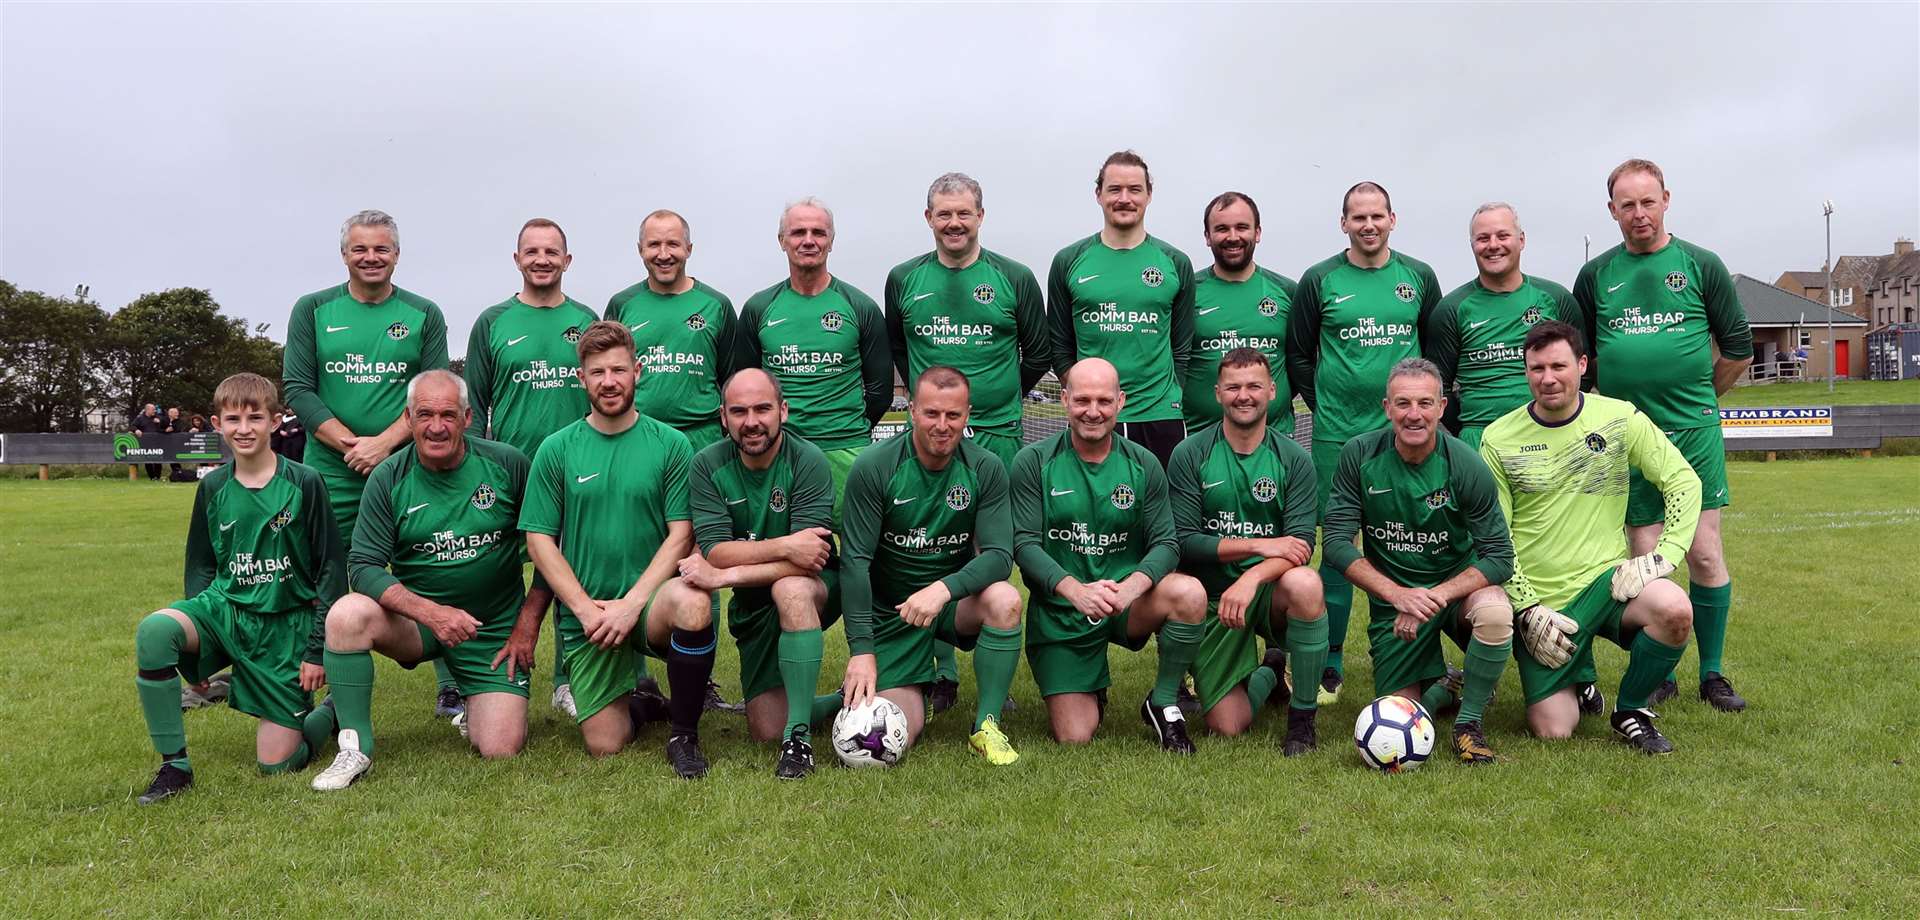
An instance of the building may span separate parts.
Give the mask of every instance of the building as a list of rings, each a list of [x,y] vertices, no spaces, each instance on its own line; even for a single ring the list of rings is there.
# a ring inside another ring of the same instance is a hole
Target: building
[[[1895,241],[1891,253],[1880,256],[1842,256],[1833,264],[1832,283],[1838,294],[1840,310],[1867,321],[1873,329],[1896,323],[1920,322],[1920,254],[1915,253],[1913,239],[1901,238]],[[1774,287],[1808,299],[1826,303],[1827,274],[1824,269],[1815,271],[1786,271],[1774,282]]]
[[[1780,281],[1773,285],[1737,273],[1733,275],[1737,295],[1746,312],[1753,336],[1754,364],[1750,376],[1757,381],[1784,379],[1825,379],[1829,366],[1828,319],[1831,312],[1834,368],[1839,378],[1865,378],[1867,354],[1863,344],[1869,321],[1840,310],[1830,310],[1822,302],[1782,289]],[[1805,350],[1804,362],[1798,357],[1801,349]]]

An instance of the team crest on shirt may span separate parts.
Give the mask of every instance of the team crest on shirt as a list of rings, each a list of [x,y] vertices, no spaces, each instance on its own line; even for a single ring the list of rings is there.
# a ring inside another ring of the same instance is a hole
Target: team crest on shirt
[[[410,334],[410,330],[404,323],[396,321],[387,328],[386,333],[389,338],[396,341],[403,340]]]
[[[1265,296],[1258,302],[1257,307],[1258,311],[1262,316],[1269,317],[1273,317],[1277,315],[1278,309],[1278,304],[1271,296]]]
[[[685,321],[685,324],[689,330],[697,332],[705,330],[707,323],[703,314],[696,313],[688,316]]]
[[[1442,488],[1426,496],[1423,501],[1430,510],[1438,510],[1448,505],[1451,500],[1449,490]]]
[[[1149,266],[1142,271],[1141,278],[1143,284],[1151,288],[1156,288],[1162,285],[1164,280],[1164,276],[1160,269],[1153,266]]]
[[[1527,308],[1522,315],[1523,322],[1529,325],[1537,324],[1542,318],[1542,313],[1539,307],[1536,305]]]
[[[1272,477],[1261,477],[1250,486],[1250,494],[1257,502],[1268,503],[1274,500],[1278,494],[1278,485]]]
[[[1689,281],[1688,277],[1682,272],[1674,271],[1667,274],[1665,278],[1665,286],[1673,293],[1681,293],[1687,288]]]
[[[1415,300],[1416,292],[1412,285],[1402,282],[1395,287],[1394,292],[1397,298],[1403,302],[1407,303],[1411,303]]]
[[[775,513],[783,513],[787,508],[787,496],[783,489],[776,487],[769,492],[768,509]]]
[[[577,344],[583,333],[578,326],[569,326],[562,334],[563,339],[570,343]]]
[[[1124,511],[1134,507],[1136,495],[1134,489],[1126,483],[1122,483],[1115,486],[1109,497],[1111,502],[1115,508]]]
[[[830,332],[837,332],[842,328],[844,320],[842,316],[836,312],[829,312],[821,316],[820,323],[823,330]]]
[[[278,533],[293,521],[293,512],[291,508],[285,508],[276,514],[269,523],[269,530],[274,533]]]
[[[987,283],[982,283],[972,290],[972,298],[981,305],[991,305],[995,299],[995,291],[992,285]]]
[[[951,510],[958,511],[966,510],[970,506],[972,497],[969,489],[963,485],[958,485],[946,492],[945,503]]]
[[[1607,441],[1603,436],[1596,432],[1586,436],[1585,441],[1585,446],[1592,452],[1596,454],[1604,453],[1607,447]]]
[[[470,498],[471,505],[478,510],[487,510],[494,506],[497,500],[497,495],[494,489],[486,483],[481,483]]]

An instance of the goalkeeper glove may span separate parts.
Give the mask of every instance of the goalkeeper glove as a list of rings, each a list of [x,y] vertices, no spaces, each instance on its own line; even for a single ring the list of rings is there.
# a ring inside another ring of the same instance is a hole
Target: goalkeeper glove
[[[1550,668],[1559,668],[1568,662],[1578,646],[1569,638],[1578,633],[1579,627],[1576,621],[1542,604],[1535,604],[1520,611],[1515,618],[1515,626],[1530,655],[1539,663]]]
[[[1627,559],[1617,566],[1611,580],[1610,588],[1612,597],[1617,601],[1624,602],[1630,601],[1639,596],[1647,585],[1664,577],[1675,570],[1675,565],[1655,551],[1647,554]]]

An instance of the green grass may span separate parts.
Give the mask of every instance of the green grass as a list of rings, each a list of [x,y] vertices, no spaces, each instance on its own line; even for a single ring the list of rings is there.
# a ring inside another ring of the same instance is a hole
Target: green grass
[[[942,715],[901,768],[883,773],[827,769],[798,785],[771,779],[774,751],[747,743],[740,718],[709,714],[704,730],[715,770],[700,784],[672,780],[657,727],[625,754],[595,763],[545,701],[548,679],[536,676],[531,750],[497,765],[472,758],[450,726],[430,718],[431,673],[379,666],[379,768],[349,792],[321,796],[306,787],[311,775],[254,776],[251,721],[225,708],[186,714],[199,784],[189,796],[152,809],[132,804],[155,766],[132,690],[132,630],[140,615],[175,598],[190,486],[100,481],[0,482],[0,562],[12,586],[0,612],[0,878],[8,916],[592,916],[759,917],[979,915],[1177,917],[1483,915],[1773,916],[1775,911],[1909,917],[1920,913],[1920,848],[1911,822],[1920,794],[1920,736],[1900,701],[1916,690],[1915,544],[1920,534],[1920,459],[1846,459],[1787,464],[1732,463],[1727,545],[1738,593],[1727,667],[1754,706],[1743,716],[1716,715],[1693,699],[1692,655],[1681,665],[1683,697],[1665,706],[1661,723],[1680,751],[1659,761],[1632,754],[1592,720],[1569,742],[1541,744],[1523,736],[1517,680],[1509,668],[1487,726],[1503,763],[1475,770],[1442,761],[1397,778],[1366,772],[1345,738],[1371,683],[1358,620],[1349,639],[1349,691],[1321,717],[1322,751],[1297,760],[1278,757],[1279,719],[1264,713],[1250,738],[1201,739],[1194,760],[1159,755],[1133,712],[1151,680],[1152,655],[1115,653],[1114,709],[1094,746],[1070,751],[1046,741],[1041,704],[1023,667],[1008,728],[1024,758],[1015,768],[991,769],[965,751],[963,712]],[[1611,698],[1624,659],[1602,645],[1602,686]],[[732,692],[736,661],[724,640],[720,676]]]
[[[1732,407],[1764,406],[1905,404],[1920,404],[1920,378],[1897,381],[1873,381],[1855,380],[1837,381],[1831,394],[1825,381],[1763,384],[1737,387],[1720,398],[1721,405]]]

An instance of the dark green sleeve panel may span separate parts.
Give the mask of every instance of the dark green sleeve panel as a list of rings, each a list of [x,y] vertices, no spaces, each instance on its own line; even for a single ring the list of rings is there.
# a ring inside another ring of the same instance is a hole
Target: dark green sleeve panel
[[[1221,538],[1206,531],[1201,482],[1200,467],[1215,438],[1219,426],[1212,426],[1207,430],[1183,440],[1172,453],[1166,471],[1172,513],[1183,562],[1195,565],[1218,564],[1218,548]]]
[[[712,288],[696,282],[718,302],[720,309],[720,330],[715,339],[716,386],[723,388],[734,372],[739,369],[737,344],[736,340],[740,330],[738,315],[731,301],[727,296]]]
[[[688,471],[687,493],[695,544],[702,554],[710,554],[715,546],[734,540],[731,518],[724,501],[713,481],[713,473],[724,464],[733,447],[730,441],[724,439],[701,449],[694,455]]]
[[[1553,281],[1535,276],[1526,276],[1529,283],[1546,293],[1553,302],[1555,313],[1554,318],[1578,327],[1580,323],[1579,310],[1569,290]]]
[[[883,304],[892,362],[898,377],[911,388],[913,381],[909,370],[907,344],[902,313],[902,287],[905,275],[921,262],[916,258],[897,265],[889,272],[883,290]]]
[[[1293,389],[1303,400],[1310,411],[1317,409],[1315,377],[1319,346],[1319,332],[1322,306],[1319,288],[1324,269],[1318,263],[1303,273],[1297,287],[1297,295],[1291,306],[1285,345],[1288,380]]]
[[[1267,440],[1280,457],[1287,479],[1284,499],[1286,503],[1283,521],[1285,535],[1300,539],[1310,547],[1313,543],[1318,520],[1318,489],[1317,474],[1309,453],[1290,437],[1269,427]]]
[[[207,518],[207,504],[230,477],[233,466],[229,464],[221,467],[198,482],[191,514],[185,550],[184,581],[184,598],[191,598],[206,590],[213,583],[218,571],[218,561],[213,550]]]
[[[1067,574],[1066,570],[1047,554],[1044,541],[1045,523],[1042,475],[1044,460],[1042,445],[1055,443],[1051,439],[1023,449],[1017,454],[1009,480],[1014,530],[1015,560],[1021,570],[1024,582],[1031,592],[1051,595]]]
[[[1070,284],[1070,276],[1073,262],[1089,244],[1093,236],[1063,248],[1057,253],[1050,266],[1046,307],[1052,355],[1052,366],[1057,376],[1062,378],[1077,358],[1077,341]]]
[[[1172,353],[1176,381],[1184,380],[1195,338],[1195,278],[1190,258],[1180,249],[1156,239],[1157,243],[1173,262],[1179,287],[1171,307]]]
[[[1446,295],[1426,317],[1419,336],[1419,344],[1422,355],[1437,365],[1442,373],[1444,394],[1454,393],[1459,355],[1458,307],[1478,286],[1478,281],[1470,281]]]
[[[1751,359],[1754,355],[1751,328],[1730,274],[1718,254],[1677,239],[1699,265],[1703,276],[1701,294],[1706,309],[1709,329],[1722,357],[1731,360]]]
[[[898,448],[868,450],[854,464],[845,483],[842,504],[842,531],[844,535],[841,577],[842,614],[850,655],[869,654],[874,651],[874,610],[871,566],[882,531],[885,511],[888,504],[887,479],[898,457]]]
[[[318,429],[321,424],[335,417],[318,394],[319,372],[314,333],[314,313],[325,296],[332,293],[331,289],[306,295],[296,301],[289,320],[287,344],[283,351],[283,372],[284,402],[298,415],[309,432]]]
[[[373,471],[364,487],[348,554],[348,569],[354,591],[377,600],[391,587],[399,583],[389,570],[395,551],[396,527],[391,497],[395,486],[413,461],[413,449],[409,446],[384,460]]]
[[[789,497],[790,509],[790,526],[795,533],[811,528],[832,528],[833,484],[831,469],[823,453],[816,447],[788,433],[782,451],[791,449],[792,493]]]
[[[995,256],[1001,266],[1002,272],[1012,278],[1016,299],[1017,344],[1019,352],[1021,399],[1033,389],[1049,370],[1052,364],[1052,343],[1047,321],[1044,295],[1035,275],[1025,265]]]
[[[1477,452],[1461,441],[1448,436],[1442,443],[1447,450],[1454,497],[1467,517],[1474,550],[1473,566],[1493,585],[1504,584],[1513,575],[1515,553],[1504,515],[1501,510],[1492,473]]]
[[[1584,339],[1585,353],[1589,362],[1588,372],[1582,378],[1582,387],[1591,391],[1597,379],[1597,358],[1594,347],[1596,327],[1597,301],[1594,294],[1598,264],[1612,254],[1611,248],[1601,256],[1584,263],[1577,276],[1570,294],[1578,315],[1566,318],[1568,322],[1580,329]]]
[[[885,317],[871,298],[850,285],[841,284],[843,293],[854,309],[861,354],[865,417],[869,426],[877,424],[891,408],[893,396],[893,361]]]
[[[622,322],[626,321],[624,316],[626,305],[644,289],[647,282],[643,281],[625,288],[613,295],[609,300],[602,316],[606,320]]]
[[[450,361],[447,339],[447,329],[443,313],[434,302],[404,290],[396,288],[395,295],[424,312],[421,366],[415,372],[415,376],[421,371],[450,368]]]
[[[763,359],[762,350],[758,334],[764,312],[780,289],[782,282],[752,295],[743,305],[738,318],[738,325],[734,338],[734,368],[761,368]]]
[[[1437,277],[1431,266],[1420,260],[1406,257],[1413,265],[1417,276],[1422,280],[1421,303],[1420,313],[1423,320],[1443,296]]]
[[[1343,573],[1363,556],[1354,541],[1362,526],[1361,467],[1374,438],[1363,436],[1349,442],[1340,452],[1327,502],[1323,526],[1322,558]]]
[[[954,600],[979,594],[992,584],[1007,579],[1011,573],[1013,538],[1006,471],[996,456],[986,449],[976,447],[970,440],[961,444],[961,456],[955,458],[956,462],[963,459],[973,467],[980,491],[974,525],[975,556],[959,570],[941,579]]]
[[[316,605],[303,659],[307,663],[318,665],[323,663],[326,612],[348,591],[347,565],[341,537],[324,481],[312,470],[303,466],[296,466],[303,499],[302,513],[305,519],[305,537],[314,548],[314,570]]]
[[[1148,547],[1135,571],[1145,574],[1156,584],[1177,568],[1180,558],[1180,549],[1169,499],[1167,475],[1155,457],[1143,447],[1116,437],[1116,445],[1124,444],[1135,457],[1135,461],[1144,472],[1146,480],[1142,515],[1147,529]]]
[[[475,426],[482,437],[493,437],[490,412],[493,403],[494,355],[490,346],[492,325],[508,306],[504,303],[487,309],[476,321],[470,333],[465,356],[464,375],[468,388]]]

